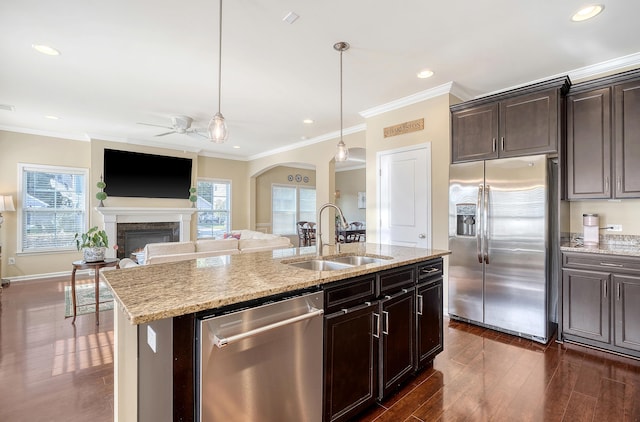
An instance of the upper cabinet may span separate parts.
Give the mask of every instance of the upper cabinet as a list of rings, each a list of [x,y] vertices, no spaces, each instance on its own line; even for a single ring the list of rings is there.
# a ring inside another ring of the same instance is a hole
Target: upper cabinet
[[[568,200],[587,199],[633,198],[640,197],[640,71],[631,71],[609,77],[575,85],[567,97],[567,164],[566,168],[567,196]]]
[[[570,84],[569,78],[563,77],[451,106],[452,138],[452,163],[546,153],[557,154],[562,132],[562,118],[563,98]]]

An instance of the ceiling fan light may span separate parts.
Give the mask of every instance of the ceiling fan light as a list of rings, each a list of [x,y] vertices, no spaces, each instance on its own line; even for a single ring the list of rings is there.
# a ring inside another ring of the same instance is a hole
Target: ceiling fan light
[[[341,139],[337,145],[335,157],[335,162],[340,162],[347,161],[349,157],[349,150],[342,139]]]
[[[219,144],[223,143],[227,140],[228,136],[228,132],[226,122],[224,118],[220,112],[217,112],[213,117],[209,123],[207,128],[209,140],[215,143]]]

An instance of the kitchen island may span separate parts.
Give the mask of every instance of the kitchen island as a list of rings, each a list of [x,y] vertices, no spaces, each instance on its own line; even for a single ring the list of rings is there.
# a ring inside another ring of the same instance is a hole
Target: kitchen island
[[[340,255],[333,247],[325,247],[325,258],[346,255],[356,255],[380,258],[378,262],[328,271],[317,271],[294,267],[290,263],[314,258],[316,247],[282,249],[273,251],[225,256],[146,266],[110,272],[102,276],[112,288],[117,304],[114,315],[115,337],[115,357],[114,362],[115,380],[115,420],[144,420],[139,416],[141,408],[153,402],[158,415],[173,415],[173,420],[194,420],[194,331],[195,317],[200,313],[236,307],[242,304],[250,307],[258,301],[307,289],[319,289],[337,282],[423,262],[448,255],[449,251],[371,244],[343,244]],[[142,374],[152,372],[156,378],[147,384]]]

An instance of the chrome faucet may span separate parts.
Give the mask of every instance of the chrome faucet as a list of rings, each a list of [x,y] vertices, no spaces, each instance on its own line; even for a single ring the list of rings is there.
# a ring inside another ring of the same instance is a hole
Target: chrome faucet
[[[331,207],[335,209],[338,213],[340,218],[343,229],[347,229],[349,225],[345,218],[341,209],[337,206],[331,203],[326,203],[319,208],[317,219],[318,228],[316,237],[317,249],[317,256],[322,258],[323,254],[323,246],[329,243],[325,244],[322,239],[322,222],[321,218],[322,212],[325,208]],[[336,239],[336,244],[339,245],[338,241]]]

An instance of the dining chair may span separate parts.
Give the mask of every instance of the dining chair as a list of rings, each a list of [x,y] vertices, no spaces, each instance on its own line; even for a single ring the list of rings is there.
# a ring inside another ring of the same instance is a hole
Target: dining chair
[[[298,221],[296,224],[297,232],[299,243],[299,247],[306,246],[308,246],[307,241],[306,229],[307,221]]]

